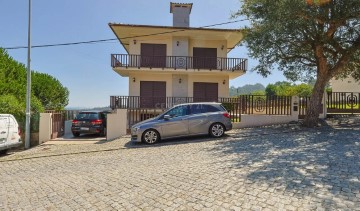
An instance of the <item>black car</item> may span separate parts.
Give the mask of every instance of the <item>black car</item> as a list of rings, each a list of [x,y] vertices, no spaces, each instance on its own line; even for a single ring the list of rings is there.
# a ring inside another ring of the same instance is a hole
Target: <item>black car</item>
[[[106,111],[81,111],[75,118],[72,122],[72,126],[71,128],[72,134],[76,137],[80,136],[80,134],[98,134],[101,136],[106,136],[106,114],[110,112]]]

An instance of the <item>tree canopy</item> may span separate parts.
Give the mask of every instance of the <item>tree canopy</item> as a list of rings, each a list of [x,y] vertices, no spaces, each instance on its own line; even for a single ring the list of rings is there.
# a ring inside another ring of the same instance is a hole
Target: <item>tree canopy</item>
[[[266,95],[270,95],[287,96],[293,96],[306,97],[310,97],[312,92],[313,86],[305,83],[294,85],[288,82],[284,81],[280,82],[277,82],[273,84],[268,84],[265,90]]]
[[[229,90],[229,95],[232,96],[236,96],[246,94],[251,94],[256,91],[264,91],[265,89],[264,85],[260,84],[262,83],[257,83],[255,84],[247,84],[243,86],[237,87],[231,86]]]
[[[14,115],[20,123],[25,119],[26,98],[26,85],[27,81],[26,76],[26,69],[24,65],[16,61],[8,55],[6,51],[0,48],[0,113],[9,113]],[[68,97],[69,93],[68,89],[61,84],[57,79],[47,74],[35,72],[32,72],[32,84],[31,107],[31,112],[36,113],[44,111],[44,109],[52,109],[59,110],[64,108],[68,103]]]
[[[305,81],[313,77],[316,79],[305,119],[305,125],[311,127],[317,125],[319,113],[319,108],[326,85],[331,78],[335,77],[351,75],[360,80],[360,0],[335,0],[327,1],[322,4],[310,4],[305,0],[244,0],[240,10],[233,14],[234,17],[245,16],[249,19],[250,27],[244,29],[245,35],[245,42],[249,50],[250,56],[259,60],[259,64],[253,69],[265,77],[268,76],[275,67],[280,69],[284,74],[286,78],[294,81],[301,80]]]

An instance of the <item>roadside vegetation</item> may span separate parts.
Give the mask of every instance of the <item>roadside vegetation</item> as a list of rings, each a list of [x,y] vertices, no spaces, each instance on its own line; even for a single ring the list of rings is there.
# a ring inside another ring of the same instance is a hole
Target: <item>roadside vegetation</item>
[[[26,105],[26,85],[27,81],[26,76],[27,71],[25,66],[19,62],[15,61],[4,49],[0,48],[0,113],[8,113],[14,115],[22,127],[24,126]],[[68,103],[69,92],[67,88],[62,85],[56,78],[44,73],[32,72],[32,84],[31,107],[32,118],[38,118],[39,113],[45,110],[63,110]]]
[[[229,96],[250,95],[265,95],[270,96],[274,95],[281,96],[290,96],[309,97],[311,96],[313,88],[313,84],[311,83],[293,84],[289,82],[285,81],[278,81],[280,82],[276,82],[273,84],[268,84],[265,88],[262,84],[256,83],[258,84],[252,85],[248,84],[244,86],[236,88],[235,86],[230,87],[230,91],[231,95]]]

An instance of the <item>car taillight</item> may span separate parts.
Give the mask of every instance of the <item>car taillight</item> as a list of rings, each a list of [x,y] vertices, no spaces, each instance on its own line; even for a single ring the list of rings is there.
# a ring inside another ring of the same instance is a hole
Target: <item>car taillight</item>
[[[227,118],[231,118],[230,114],[228,113],[224,113],[223,116]]]
[[[72,123],[74,125],[76,125],[80,122],[77,120],[73,120]]]
[[[18,134],[20,137],[21,134],[21,130],[19,126],[18,128]]]
[[[102,124],[102,120],[98,119],[96,120],[92,120],[91,123],[93,125],[101,125]]]

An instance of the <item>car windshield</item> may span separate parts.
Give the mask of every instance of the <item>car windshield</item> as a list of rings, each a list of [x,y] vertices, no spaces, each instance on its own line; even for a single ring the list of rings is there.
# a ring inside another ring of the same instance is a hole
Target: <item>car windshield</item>
[[[76,117],[77,120],[86,119],[99,119],[99,117],[98,113],[88,112],[82,112],[84,113],[79,113]]]

